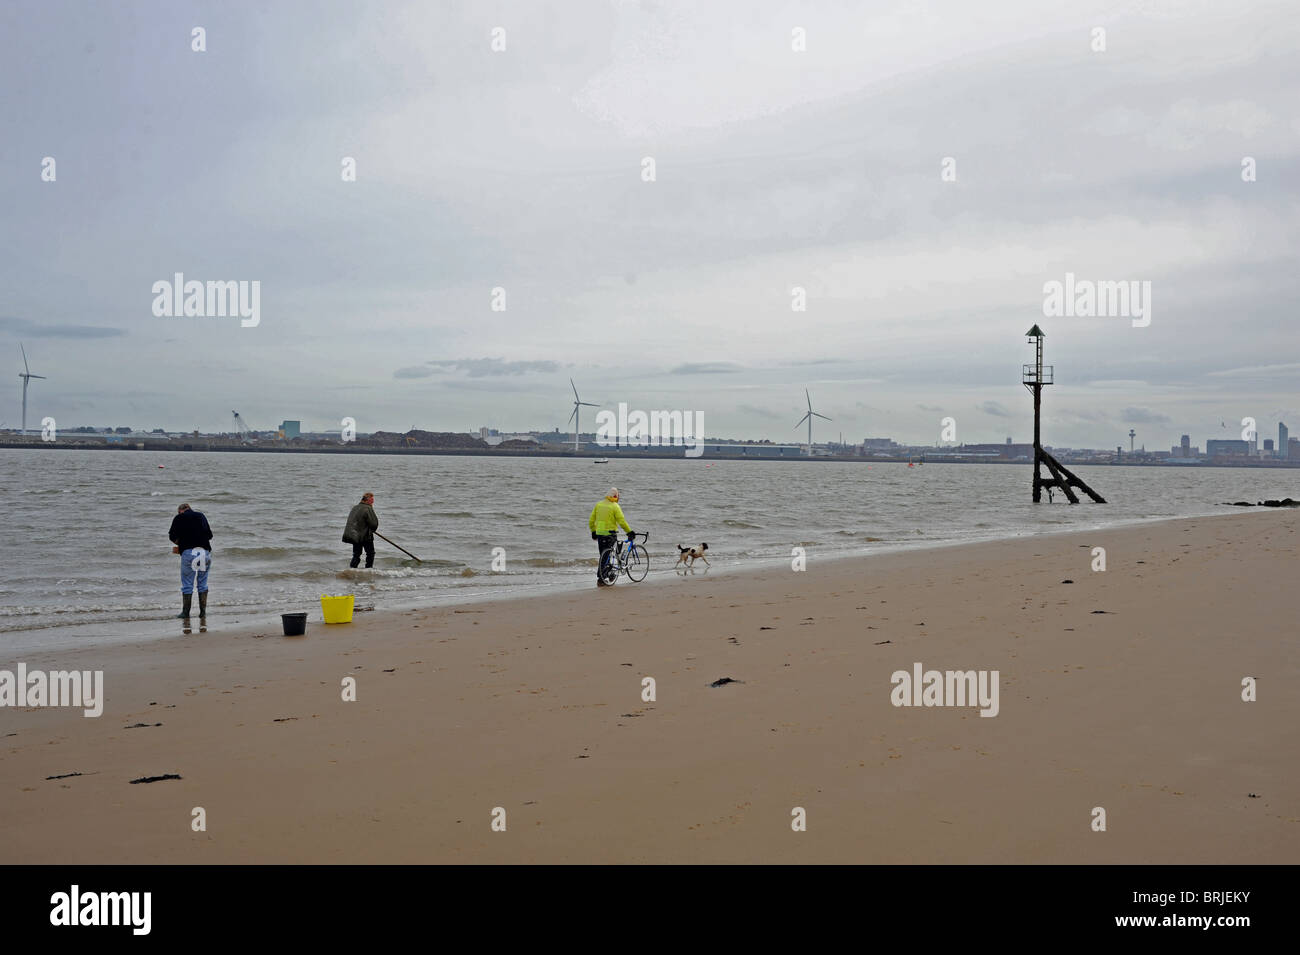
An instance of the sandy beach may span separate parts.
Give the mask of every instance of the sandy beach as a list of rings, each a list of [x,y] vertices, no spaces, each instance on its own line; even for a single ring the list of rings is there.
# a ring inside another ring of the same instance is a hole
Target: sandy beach
[[[1300,853],[1295,570],[1300,512],[1271,510],[834,561],[809,553],[806,572],[672,574],[661,555],[654,584],[407,612],[358,613],[352,625],[325,627],[315,609],[305,638],[282,637],[278,618],[239,632],[222,628],[219,587],[214,583],[212,629],[172,640],[21,657],[27,668],[104,670],[106,703],[99,719],[68,708],[3,709],[3,863],[541,862],[1128,863],[1297,863]],[[933,668],[997,671],[997,716],[970,706],[892,706],[891,673]],[[1258,700],[1242,701],[1244,677],[1258,678]],[[1094,547],[1106,548],[1106,571],[1092,571]],[[193,808],[206,810],[206,832],[191,829]],[[342,700],[344,677],[356,678],[356,701]],[[795,806],[806,811],[806,832],[791,829]],[[1105,809],[1106,831],[1093,831],[1094,807]],[[643,678],[655,680],[655,701],[643,700]],[[135,785],[130,780],[169,774],[182,778]],[[492,829],[495,808],[504,809],[505,831]]]

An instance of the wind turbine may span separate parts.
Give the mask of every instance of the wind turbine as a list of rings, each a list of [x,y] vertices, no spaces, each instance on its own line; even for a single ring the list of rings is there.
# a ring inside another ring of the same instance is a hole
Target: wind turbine
[[[20,350],[22,354],[24,365],[24,372],[18,375],[23,381],[22,404],[22,434],[27,435],[26,422],[27,400],[27,391],[30,379],[40,379],[44,380],[46,376],[35,375],[30,373],[25,354],[25,349],[20,342]]]
[[[576,390],[576,386],[571,378],[571,385],[575,397],[573,411],[569,420],[573,421],[575,426],[574,437],[574,446],[575,454],[579,449],[580,417],[580,407],[584,406],[597,407],[596,403],[582,402]]]
[[[808,455],[812,457],[812,418],[815,417],[830,421],[831,419],[814,411],[811,406],[811,401],[807,389],[805,390],[808,410],[805,416],[796,424],[796,428],[806,420],[808,424]]]

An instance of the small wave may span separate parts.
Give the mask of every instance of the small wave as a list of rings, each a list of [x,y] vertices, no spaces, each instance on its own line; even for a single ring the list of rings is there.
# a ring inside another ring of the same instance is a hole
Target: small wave
[[[20,606],[12,606],[10,607],[0,607],[0,618],[15,616],[30,616],[54,612],[49,608],[28,607]]]
[[[753,524],[742,521],[729,519],[725,519],[721,522],[725,526],[741,529],[762,529],[762,525]]]
[[[473,518],[475,515],[471,512],[455,511],[457,512],[432,512],[431,516],[449,518]]]
[[[307,572],[296,574],[272,575],[288,577],[298,576],[308,578],[316,576],[329,577],[360,581],[372,580],[376,579],[423,578],[445,577],[449,574],[444,570],[419,566],[414,566],[395,569],[382,569],[377,567],[369,569],[356,568],[330,572]]]
[[[529,558],[516,562],[528,567],[543,568],[562,568],[594,566],[597,561],[596,557],[570,559],[544,558]]]
[[[107,622],[115,625],[171,618],[175,610],[160,607],[156,608],[147,606],[100,604],[96,605],[69,607],[25,607],[7,608],[0,612],[0,633],[7,633],[75,626],[91,623],[103,626]]]
[[[301,550],[269,546],[261,547],[225,547],[221,552],[224,556],[250,558],[279,558],[300,556]]]
[[[156,496],[162,496],[164,492],[158,491],[151,491],[150,494],[151,497]]]
[[[272,571],[260,570],[255,572],[231,573],[232,577],[241,581],[249,581],[255,586],[259,584],[271,584],[276,582],[297,580],[308,581],[324,581],[355,572],[349,571],[317,570]],[[214,573],[219,565],[214,561]]]

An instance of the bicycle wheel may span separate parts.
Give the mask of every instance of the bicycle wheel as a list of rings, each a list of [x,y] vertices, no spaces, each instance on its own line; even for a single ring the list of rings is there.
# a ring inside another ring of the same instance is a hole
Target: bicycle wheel
[[[615,554],[614,549],[612,548],[602,553],[599,578],[604,581],[607,585],[612,585],[616,583],[619,576],[619,568]]]
[[[650,560],[648,553],[644,548],[639,547],[629,556],[626,569],[626,573],[632,581],[637,582],[643,581],[648,572]]]

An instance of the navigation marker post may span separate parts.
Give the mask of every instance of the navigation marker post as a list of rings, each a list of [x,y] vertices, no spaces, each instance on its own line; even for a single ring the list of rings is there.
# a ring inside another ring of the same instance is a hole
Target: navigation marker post
[[[1022,382],[1034,397],[1034,468],[1032,498],[1034,503],[1040,503],[1042,489],[1056,487],[1062,490],[1071,504],[1080,502],[1072,489],[1078,487],[1096,503],[1106,503],[1104,499],[1094,491],[1083,481],[1043,449],[1041,442],[1041,402],[1042,388],[1053,383],[1053,366],[1044,366],[1043,361],[1043,342],[1045,335],[1036,323],[1026,334],[1036,349],[1035,363],[1022,365]],[[1041,468],[1044,464],[1052,474],[1051,478],[1045,479],[1041,476]]]

